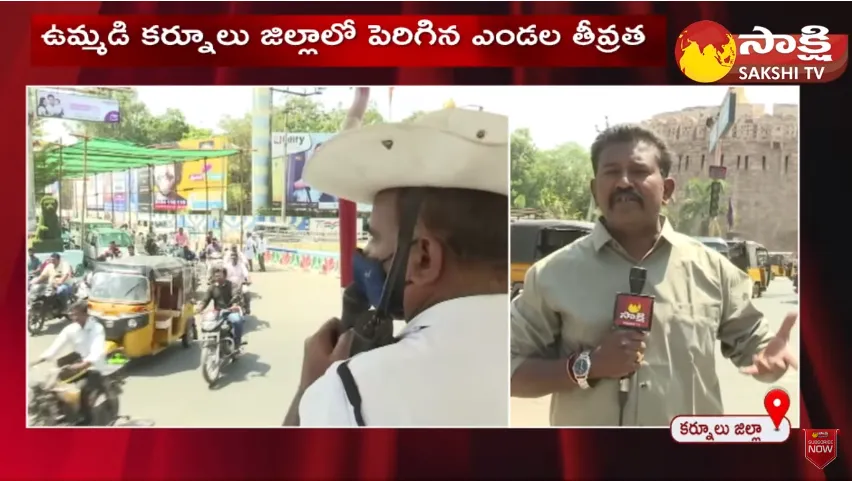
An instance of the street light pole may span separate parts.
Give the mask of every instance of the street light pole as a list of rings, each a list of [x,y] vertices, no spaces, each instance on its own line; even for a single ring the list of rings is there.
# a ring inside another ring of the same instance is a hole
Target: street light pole
[[[282,162],[282,189],[280,213],[283,223],[286,217],[286,195],[288,158],[288,143],[287,139],[289,132],[289,119],[290,107],[286,106],[286,99],[283,112],[284,114],[284,134],[282,139],[284,147]],[[300,91],[293,90],[288,88],[270,88],[273,93],[277,92],[282,94],[300,97],[310,97],[320,95],[324,92],[325,88],[320,87],[316,87],[312,89],[305,88]],[[271,118],[274,114],[274,109],[270,109],[270,127],[273,123]],[[270,144],[270,155],[272,151]]]

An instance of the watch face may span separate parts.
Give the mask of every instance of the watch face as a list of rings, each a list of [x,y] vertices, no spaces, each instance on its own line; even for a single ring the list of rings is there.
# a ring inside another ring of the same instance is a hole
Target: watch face
[[[575,375],[579,375],[583,374],[587,372],[589,368],[589,364],[587,359],[583,358],[580,358],[575,361],[574,367],[574,371]]]

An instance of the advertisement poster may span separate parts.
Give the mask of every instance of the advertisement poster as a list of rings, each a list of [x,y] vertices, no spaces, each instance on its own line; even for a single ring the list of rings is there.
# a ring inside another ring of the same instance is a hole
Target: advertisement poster
[[[114,172],[106,175],[108,183],[107,190],[104,194],[104,211],[126,212],[128,207],[127,200],[127,194],[128,172]],[[111,184],[111,191],[109,186]]]
[[[307,207],[313,205],[321,209],[337,209],[337,197],[324,193],[312,188],[302,180],[302,172],[305,164],[320,146],[336,134],[326,133],[284,133],[278,132],[272,134],[272,204],[280,207],[283,195],[287,205],[294,207]]]
[[[149,168],[140,168],[133,170],[135,177],[137,187],[136,194],[138,206],[138,212],[147,213],[151,211],[151,190],[149,180]]]
[[[112,123],[120,123],[120,109],[118,100],[95,97],[73,93],[39,88],[36,92],[36,116],[43,118],[59,118],[67,120],[86,121]]]
[[[207,211],[227,208],[226,188],[227,182],[227,158],[211,158],[209,159],[155,166],[154,171],[154,209],[160,211]],[[224,137],[204,140],[186,140],[175,143],[177,148],[195,150],[213,150],[224,149],[225,145]]]

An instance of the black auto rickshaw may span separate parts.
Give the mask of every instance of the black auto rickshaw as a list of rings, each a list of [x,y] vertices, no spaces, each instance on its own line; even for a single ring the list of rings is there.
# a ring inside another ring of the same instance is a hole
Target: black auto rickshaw
[[[511,222],[510,254],[511,258],[511,298],[516,297],[521,291],[526,273],[532,264],[559,249],[570,244],[578,239],[587,235],[592,231],[594,224],[590,222],[552,219],[536,220],[526,220],[522,219]]]

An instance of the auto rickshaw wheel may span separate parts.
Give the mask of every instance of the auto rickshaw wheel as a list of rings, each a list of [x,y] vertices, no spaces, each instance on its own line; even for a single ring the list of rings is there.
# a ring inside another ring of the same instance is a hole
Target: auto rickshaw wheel
[[[753,288],[752,297],[755,298],[760,298],[762,295],[762,291],[760,283],[754,283]]]
[[[190,317],[187,321],[185,332],[181,339],[182,346],[185,348],[189,348],[194,340],[197,339],[197,326],[196,328],[194,317]]]

